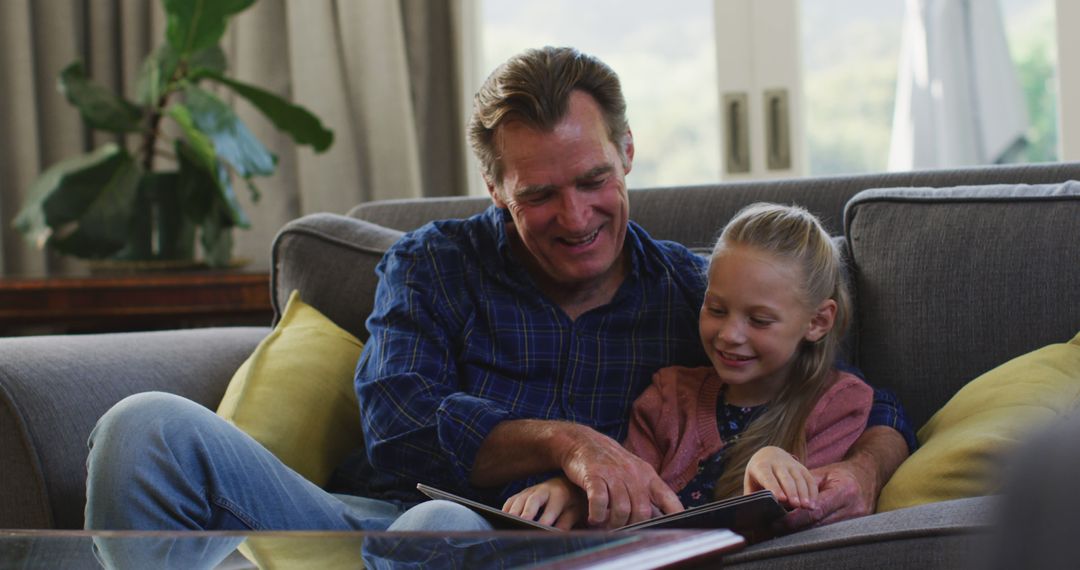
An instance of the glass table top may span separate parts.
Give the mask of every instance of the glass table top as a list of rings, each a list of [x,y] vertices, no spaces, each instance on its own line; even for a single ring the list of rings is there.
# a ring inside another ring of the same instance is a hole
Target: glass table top
[[[0,530],[0,568],[36,569],[40,568],[199,569],[239,570],[244,569],[369,568],[398,570],[444,568],[485,569],[547,568],[570,569],[580,568],[620,570],[694,565],[715,566],[721,554],[743,547],[743,538],[727,530],[664,530],[633,532],[572,532],[514,531],[446,534],[403,532],[388,533],[332,532],[265,532],[257,533],[189,532],[184,533]]]

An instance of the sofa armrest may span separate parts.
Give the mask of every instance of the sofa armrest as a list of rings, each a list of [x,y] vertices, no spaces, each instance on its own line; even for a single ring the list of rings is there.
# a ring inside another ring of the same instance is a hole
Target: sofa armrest
[[[0,453],[4,483],[0,487],[0,528],[82,528],[85,497],[87,439],[98,418],[114,403],[133,393],[157,390],[179,394],[211,408],[216,407],[235,371],[270,329],[261,327],[236,327],[129,333],[0,338]]]
[[[319,213],[301,217],[286,224],[278,233],[272,245],[271,299],[275,314],[274,323],[280,318],[291,292],[298,290],[303,301],[361,340],[366,341],[368,334],[364,323],[372,309],[378,280],[374,271],[386,250],[402,236],[403,232],[369,222],[335,214]]]

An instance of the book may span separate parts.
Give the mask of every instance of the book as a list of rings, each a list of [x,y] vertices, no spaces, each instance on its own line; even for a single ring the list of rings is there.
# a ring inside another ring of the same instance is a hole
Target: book
[[[744,536],[750,544],[774,536],[772,525],[788,512],[768,489],[750,494],[717,501],[621,527],[615,531],[627,531],[653,529],[727,529]],[[554,527],[504,512],[488,505],[419,483],[417,489],[430,498],[448,500],[464,505],[481,515],[497,530],[527,529],[560,530]]]

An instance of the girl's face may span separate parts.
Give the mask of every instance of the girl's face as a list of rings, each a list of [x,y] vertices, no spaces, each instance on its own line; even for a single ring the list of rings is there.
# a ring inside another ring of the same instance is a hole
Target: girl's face
[[[729,403],[741,405],[756,405],[768,402],[777,394],[786,378],[800,342],[820,340],[831,328],[836,305],[832,299],[827,300],[818,308],[810,309],[800,297],[799,286],[803,277],[795,264],[752,247],[739,245],[728,247],[713,259],[709,271],[709,281],[699,320],[699,329],[704,348],[721,380],[729,385],[727,396]]]

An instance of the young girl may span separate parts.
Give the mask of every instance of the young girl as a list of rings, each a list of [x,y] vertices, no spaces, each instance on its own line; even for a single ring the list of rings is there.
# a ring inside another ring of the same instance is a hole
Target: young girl
[[[700,337],[713,367],[668,367],[655,373],[652,385],[635,401],[625,447],[651,464],[677,494],[685,508],[722,498],[769,488],[788,508],[814,508],[819,487],[809,469],[839,461],[864,429],[872,400],[872,389],[857,377],[834,368],[851,310],[839,253],[817,219],[803,208],[756,203],[740,211],[724,229],[710,257],[707,288],[699,319]],[[562,476],[521,491],[506,501],[502,510],[566,529],[582,523],[587,510],[584,493]]]

